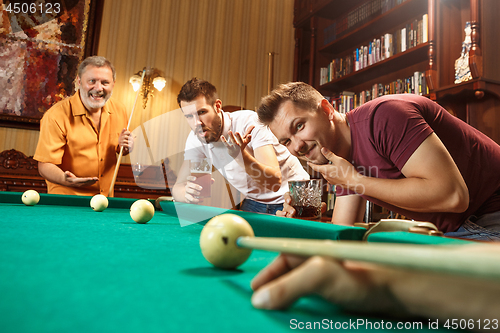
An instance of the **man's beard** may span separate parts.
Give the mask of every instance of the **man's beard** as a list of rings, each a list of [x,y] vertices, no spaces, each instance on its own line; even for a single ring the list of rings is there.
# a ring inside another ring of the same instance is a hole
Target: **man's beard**
[[[196,134],[200,141],[207,143],[213,142],[217,142],[222,134],[222,122],[221,118],[217,116],[214,120],[212,128],[205,127],[203,128],[197,128],[196,133]],[[206,131],[206,132],[205,136],[200,136],[200,131]]]
[[[83,103],[87,108],[95,109],[99,109],[103,107],[112,95],[112,91],[108,94],[104,91],[100,93],[97,92],[92,90],[85,92],[84,91],[80,89],[80,96]],[[96,101],[92,99],[91,95],[104,97],[101,101]]]

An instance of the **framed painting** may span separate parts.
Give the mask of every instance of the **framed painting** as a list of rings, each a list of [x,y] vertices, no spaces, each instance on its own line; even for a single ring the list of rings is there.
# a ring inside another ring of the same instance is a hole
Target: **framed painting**
[[[73,94],[78,64],[85,56],[96,55],[104,0],[37,0],[33,1],[1,0],[2,10],[0,21],[0,126],[33,129],[38,129],[40,120],[46,110],[59,101]]]

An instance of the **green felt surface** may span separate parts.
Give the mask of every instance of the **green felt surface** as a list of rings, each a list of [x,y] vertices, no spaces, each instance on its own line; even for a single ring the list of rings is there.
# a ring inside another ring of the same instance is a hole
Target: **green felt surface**
[[[435,245],[460,245],[471,244],[471,241],[464,240],[445,237],[424,235],[405,232],[399,231],[393,232],[381,232],[372,234],[367,237],[367,242],[382,242],[391,243],[412,244]]]
[[[250,280],[277,255],[262,251],[254,251],[248,261],[235,271],[224,271],[213,268],[203,258],[199,249],[199,235],[203,224],[192,224],[181,228],[178,217],[159,211],[148,224],[136,224],[130,217],[128,209],[134,200],[111,199],[109,208],[102,212],[94,212],[88,205],[90,198],[42,195],[39,205],[28,207],[21,203],[21,193],[0,193],[0,333],[42,332],[291,332],[291,319],[299,322],[346,323],[364,320],[376,325],[389,319],[345,313],[333,305],[314,297],[303,298],[287,311],[266,311],[254,309],[250,302],[251,293]],[[278,236],[282,233],[336,238],[336,230],[343,235],[358,235],[358,228],[336,228],[315,222],[300,221],[250,214],[260,235]],[[424,320],[422,332],[431,331]],[[364,330],[382,332],[391,330]]]

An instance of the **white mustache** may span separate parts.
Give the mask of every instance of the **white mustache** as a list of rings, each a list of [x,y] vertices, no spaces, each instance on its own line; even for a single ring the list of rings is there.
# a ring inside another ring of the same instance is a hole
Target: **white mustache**
[[[89,91],[89,93],[88,94],[90,98],[90,96],[101,97],[105,97],[106,95],[104,91],[96,92],[98,91]]]

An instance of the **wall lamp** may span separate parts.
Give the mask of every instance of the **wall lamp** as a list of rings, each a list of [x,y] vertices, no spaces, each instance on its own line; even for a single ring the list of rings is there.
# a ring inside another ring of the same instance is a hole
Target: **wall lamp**
[[[145,109],[147,104],[148,98],[153,96],[153,87],[159,91],[160,91],[164,88],[166,84],[166,80],[163,76],[161,71],[155,68],[146,68],[142,85],[141,88],[141,79],[144,69],[136,73],[131,77],[129,81],[132,85],[134,91],[141,89],[140,93],[141,93],[143,100],[143,108]]]

